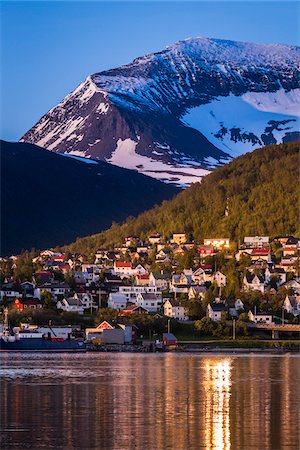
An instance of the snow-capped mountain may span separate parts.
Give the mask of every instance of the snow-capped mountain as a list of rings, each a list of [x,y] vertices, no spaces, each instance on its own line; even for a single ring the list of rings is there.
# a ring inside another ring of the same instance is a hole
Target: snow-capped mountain
[[[162,51],[136,59],[130,64],[89,76],[83,83],[40,119],[38,123],[23,136],[21,141],[33,143],[59,153],[65,152],[88,158],[105,160],[119,166],[137,170],[147,175],[169,182],[187,184],[198,180],[211,169],[242,153],[264,145],[299,139],[300,91],[300,48],[295,46],[246,43],[200,37],[178,42]]]

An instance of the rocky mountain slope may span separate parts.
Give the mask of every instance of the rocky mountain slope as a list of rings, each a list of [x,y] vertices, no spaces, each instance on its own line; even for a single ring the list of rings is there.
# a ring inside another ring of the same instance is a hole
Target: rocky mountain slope
[[[172,197],[179,190],[174,187],[134,172],[105,163],[62,156],[30,144],[12,143],[0,141],[1,179],[1,256],[19,252],[23,249],[40,248],[71,242],[78,237],[97,232],[110,226],[113,221],[123,220],[130,215],[135,215],[164,200]]]
[[[91,75],[59,104],[42,117],[37,124],[22,137],[21,141],[34,143],[56,152],[62,153],[66,152],[80,156],[108,161],[116,165],[129,168],[168,182],[187,184],[198,180],[210,170],[228,161],[234,156],[264,145],[291,141],[299,138],[300,68],[300,48],[295,46],[246,43],[200,37],[179,42],[159,52],[135,59],[132,63],[118,68]]]

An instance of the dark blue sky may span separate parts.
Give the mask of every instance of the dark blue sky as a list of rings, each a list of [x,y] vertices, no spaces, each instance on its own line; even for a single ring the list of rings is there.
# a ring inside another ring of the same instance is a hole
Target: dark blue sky
[[[246,41],[273,43],[299,44],[299,4],[295,1],[267,1],[263,2],[247,1],[172,1],[158,2],[148,1],[122,2],[36,1],[1,1],[1,122],[0,137],[7,140],[17,140],[45,113],[86,78],[89,74],[130,62],[134,58],[143,54],[161,50],[166,46],[187,37],[204,36]]]

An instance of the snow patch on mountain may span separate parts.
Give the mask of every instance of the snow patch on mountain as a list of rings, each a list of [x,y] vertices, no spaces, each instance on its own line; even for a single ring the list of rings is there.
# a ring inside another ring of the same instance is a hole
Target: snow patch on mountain
[[[226,97],[219,97],[207,104],[192,108],[185,113],[182,119],[185,123],[201,132],[205,137],[217,147],[229,153],[233,156],[237,156],[241,154],[262,146],[275,143],[282,143],[287,133],[295,132],[299,131],[300,127],[299,119],[296,115],[284,114],[278,112],[284,110],[290,112],[296,111],[295,100],[299,94],[298,90],[295,92],[292,91],[285,96],[281,91],[273,93],[250,93],[240,96],[235,96],[232,94]]]
[[[277,113],[282,114],[292,115],[300,117],[300,89],[294,89],[290,91],[286,92],[283,88],[275,92],[249,92],[241,96],[244,101],[260,111]]]
[[[117,142],[117,146],[110,159],[106,160],[111,164],[130,169],[137,170],[144,174],[167,182],[174,183],[180,186],[186,186],[197,181],[201,181],[202,177],[208,174],[211,171],[190,165],[186,165],[180,164],[176,165],[169,163],[167,163],[136,153],[136,147],[139,143],[129,138],[124,140],[120,139]]]

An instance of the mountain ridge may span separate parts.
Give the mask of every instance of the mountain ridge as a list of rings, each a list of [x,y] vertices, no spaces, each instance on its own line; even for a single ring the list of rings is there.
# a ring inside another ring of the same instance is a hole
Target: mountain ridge
[[[174,44],[161,51],[143,56],[126,65],[91,75],[73,91],[41,118],[21,139],[60,153],[68,152],[95,159],[105,160],[119,166],[137,170],[149,176],[179,185],[186,185],[199,180],[211,170],[231,160],[234,156],[264,145],[299,139],[300,70],[300,47],[281,44],[256,44],[207,38],[192,38]]]

